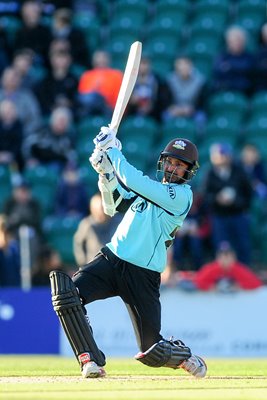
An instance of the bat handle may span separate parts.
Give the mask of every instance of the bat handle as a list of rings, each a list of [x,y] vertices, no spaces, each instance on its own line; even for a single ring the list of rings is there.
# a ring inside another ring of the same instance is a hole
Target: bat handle
[[[117,134],[118,128],[116,126],[112,126],[111,124],[112,123],[108,124],[108,127],[115,132],[116,136]]]

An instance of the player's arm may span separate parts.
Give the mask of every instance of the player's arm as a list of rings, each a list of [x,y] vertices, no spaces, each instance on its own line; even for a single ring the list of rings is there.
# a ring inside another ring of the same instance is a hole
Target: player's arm
[[[134,195],[133,193],[128,192],[120,186],[111,163],[108,159],[106,153],[101,150],[95,149],[89,160],[91,164],[96,171],[99,175],[98,184],[99,189],[101,194],[103,207],[105,214],[112,216],[118,211],[121,212],[125,212],[129,206]]]
[[[159,182],[153,180],[146,176],[131,165],[127,161],[121,152],[121,144],[112,130],[107,127],[102,127],[99,133],[94,140],[96,147],[106,152],[109,159],[113,167],[117,177],[124,187],[128,188],[129,190],[155,204],[169,212],[176,215],[180,215],[188,211],[191,206],[192,200],[192,195],[190,191],[186,190],[181,190],[177,191],[177,185],[163,185]]]

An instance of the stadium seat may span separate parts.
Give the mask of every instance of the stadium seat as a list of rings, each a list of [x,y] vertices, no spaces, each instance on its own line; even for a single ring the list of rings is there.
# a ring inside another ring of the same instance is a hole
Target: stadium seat
[[[186,0],[158,0],[155,5],[155,14],[158,18],[169,17],[173,18],[177,20],[177,23],[179,23],[179,18],[182,14],[184,16],[188,12],[190,3]]]
[[[52,170],[44,166],[36,166],[38,167],[26,168],[23,175],[26,180],[30,184],[33,197],[37,199],[41,206],[41,210],[44,217],[54,211],[54,204],[56,189],[58,182],[58,177],[56,173]]]
[[[165,78],[167,74],[171,72],[173,69],[173,58],[172,56],[166,57],[162,57],[161,55],[153,54],[151,56],[151,62],[152,70],[160,77]]]
[[[205,132],[205,138],[207,138],[220,137],[230,139],[231,137],[234,141],[239,138],[240,132],[241,127],[239,123],[229,117],[225,116],[221,116],[219,115],[212,118],[211,117],[208,121]]]
[[[170,57],[168,56],[174,57],[176,54],[179,47],[179,39],[180,39],[179,35],[175,35],[171,32],[165,31],[159,31],[155,32],[145,40],[144,45],[143,51],[148,54],[152,56],[158,54],[164,57]]]
[[[82,165],[79,169],[79,174],[80,178],[84,183],[88,198],[91,198],[97,191],[98,193],[98,176],[96,172],[90,164],[87,157],[87,164]]]
[[[195,42],[195,46],[199,44],[204,43],[209,46],[212,51],[217,54],[222,49],[224,44],[224,40],[225,24],[223,23],[218,23],[214,17],[207,15],[200,17],[196,16],[191,25],[189,31],[189,44],[190,42],[192,47]]]
[[[238,2],[237,17],[237,23],[242,26],[247,30],[253,35],[259,33],[260,28],[266,19],[266,2],[263,0],[242,0]]]
[[[198,35],[192,36],[191,37],[188,43],[188,52],[198,53],[207,52],[210,56],[214,57],[218,52],[218,50],[221,46],[222,42],[220,37],[214,34],[214,35],[203,33],[205,34],[199,33]]]
[[[225,25],[227,21],[229,14],[229,8],[230,2],[227,0],[198,0],[194,5],[194,12],[196,17],[197,15],[197,18],[201,18],[204,16],[208,16],[213,19],[217,22],[218,26]]]
[[[85,12],[76,12],[75,14],[74,12],[73,22],[73,26],[79,28],[83,33],[85,37],[86,42],[88,46],[90,53],[94,52],[99,46],[100,44],[100,38],[101,40],[100,33],[101,27],[99,22],[95,16],[94,17],[90,14]]]
[[[130,18],[135,21],[136,25],[140,27],[144,22],[146,18],[148,9],[148,4],[147,0],[119,0],[114,3],[113,12],[113,18],[119,18],[126,17]]]
[[[163,78],[166,77],[166,73],[170,72],[173,68],[173,64],[177,51],[170,46],[164,40],[149,38],[144,44],[143,49],[143,54],[147,54],[151,61],[151,66],[152,64],[153,71]],[[179,47],[178,45],[177,43],[177,47]]]
[[[0,203],[0,212],[2,212],[3,208],[4,205],[7,199],[11,196],[12,190],[11,176],[9,167],[5,165],[0,165],[0,186],[1,190]]]
[[[194,142],[196,142],[197,138],[195,122],[191,119],[183,118],[176,118],[170,120],[162,125],[161,131],[161,140],[162,140],[166,143],[177,137],[183,137],[188,139]]]
[[[255,93],[251,100],[250,104],[250,108],[251,112],[250,111],[251,117],[252,119],[256,119],[257,117],[264,116],[266,115],[267,105],[267,91],[263,91]]]
[[[196,17],[193,21],[190,28],[190,36],[193,37],[200,37],[206,35],[206,36],[211,35],[218,37],[222,37],[224,33],[225,29],[225,25],[223,24],[219,24],[216,20],[216,19],[211,16],[207,15],[203,15],[205,16],[196,16]]]
[[[208,108],[209,116],[213,118],[218,116],[228,118],[233,122],[240,123],[243,119],[248,109],[248,100],[243,94],[239,93],[232,92],[226,91],[227,92],[222,92],[215,94],[209,98],[208,104]]]
[[[107,40],[105,45],[105,49],[111,53],[112,59],[112,67],[124,71],[127,60],[130,47],[132,43],[140,39],[138,35],[130,32],[125,31],[112,37]]]
[[[155,13],[154,24],[163,28],[163,29],[174,28],[176,27],[176,31],[180,31],[184,24],[187,17],[187,13],[189,9],[189,2],[186,0],[160,0],[155,3]]]
[[[7,16],[1,16],[0,19],[0,25],[3,30],[5,30],[5,31],[7,35],[7,39],[10,45],[13,47],[17,31],[22,25],[22,23],[20,19],[14,16],[10,16],[6,15]]]
[[[123,153],[128,161],[136,168],[144,172],[146,172],[149,165],[149,158],[151,151],[153,147],[151,137],[144,135],[137,135],[130,138],[123,142]]]
[[[61,218],[63,217],[47,217],[44,221],[43,228],[46,240],[51,246],[59,252],[62,258],[62,261],[68,265],[71,265],[75,263],[75,260],[73,252],[73,237],[77,229],[80,219],[76,217],[68,217]]]
[[[155,19],[156,20],[152,20],[152,22],[147,28],[145,34],[145,38],[144,42],[149,41],[149,39],[156,37],[157,38],[163,38],[166,40],[171,40],[171,38],[177,43],[175,44],[180,43],[183,27],[183,25],[176,25],[178,24],[174,22],[176,21],[168,20],[168,24],[165,19],[161,20]]]
[[[148,117],[136,116],[128,116],[123,119],[120,128],[119,137],[123,143],[129,139],[135,136],[145,136],[149,137],[152,142],[156,141],[158,134],[158,126],[154,119]]]
[[[205,41],[199,42],[189,41],[189,42],[185,50],[185,54],[192,59],[192,60],[195,65],[199,70],[206,78],[210,77],[215,56],[216,56],[215,49],[210,49],[209,45]]]
[[[171,71],[173,67],[173,63],[174,59],[177,54],[179,47],[180,36],[169,32],[163,31],[165,32],[160,31],[160,32],[155,33],[147,38],[143,45],[143,54],[146,54],[150,57],[152,65],[154,71],[162,77],[166,76],[165,74]]]
[[[78,162],[79,166],[87,166],[89,165],[89,161],[88,160],[94,149],[94,146],[93,139],[91,139],[84,137],[83,139],[82,137],[76,145],[76,151],[78,159]]]
[[[266,137],[267,139],[267,117],[265,112],[265,115],[262,115],[254,117],[251,118],[246,127],[245,132],[246,137],[250,136],[251,137],[255,136],[260,137]]]
[[[156,122],[152,119],[147,117],[146,118],[139,116],[131,116],[124,119],[121,125],[119,137],[122,143],[123,147],[123,152],[129,162],[133,164],[137,168],[142,170],[146,170],[148,165],[149,157],[154,144],[156,142],[158,134],[158,126]]]
[[[103,126],[107,126],[107,125],[110,121],[106,118],[102,116],[92,116],[82,119],[77,125],[77,130],[76,143],[83,142],[86,140],[91,141],[93,140],[95,136],[99,133],[101,127]]]
[[[170,32],[175,35],[180,35],[182,30],[183,30],[184,24],[184,20],[186,16],[183,13],[178,20],[171,15],[164,16],[160,16],[156,14],[156,15],[152,20],[150,24],[145,32],[146,37],[153,35],[153,32],[160,32],[158,31],[166,32]]]
[[[130,34],[137,35],[140,31],[140,26],[136,24],[135,20],[129,16],[124,16],[120,18],[116,17],[111,21],[111,23],[109,26],[109,36],[112,38],[116,38],[116,36],[121,35],[124,31],[126,34]]]

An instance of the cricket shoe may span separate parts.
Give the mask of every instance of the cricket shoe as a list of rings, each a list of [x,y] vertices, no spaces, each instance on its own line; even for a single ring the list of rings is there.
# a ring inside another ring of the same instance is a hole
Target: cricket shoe
[[[98,366],[94,361],[89,361],[82,366],[82,377],[85,378],[100,378],[105,377],[106,373],[103,367]]]
[[[194,355],[193,354],[190,358],[182,362],[183,363],[178,366],[183,369],[192,375],[197,378],[203,378],[206,376],[207,370],[207,366],[205,362],[201,357]]]

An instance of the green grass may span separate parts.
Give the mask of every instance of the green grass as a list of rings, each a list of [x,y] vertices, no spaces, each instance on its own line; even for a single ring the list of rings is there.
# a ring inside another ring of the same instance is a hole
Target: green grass
[[[206,378],[201,380],[192,378],[182,370],[175,371],[165,368],[151,369],[134,360],[126,359],[109,359],[106,368],[108,377],[100,379],[89,379],[85,380],[80,377],[78,363],[72,358],[67,358],[40,356],[1,356],[0,361],[0,399],[11,400],[18,399],[37,400],[64,399],[78,400],[82,399],[93,400],[101,399],[106,400],[169,400],[173,399],[190,400],[267,400],[267,359],[240,359],[236,360],[220,359],[211,359],[207,360],[209,370]]]

